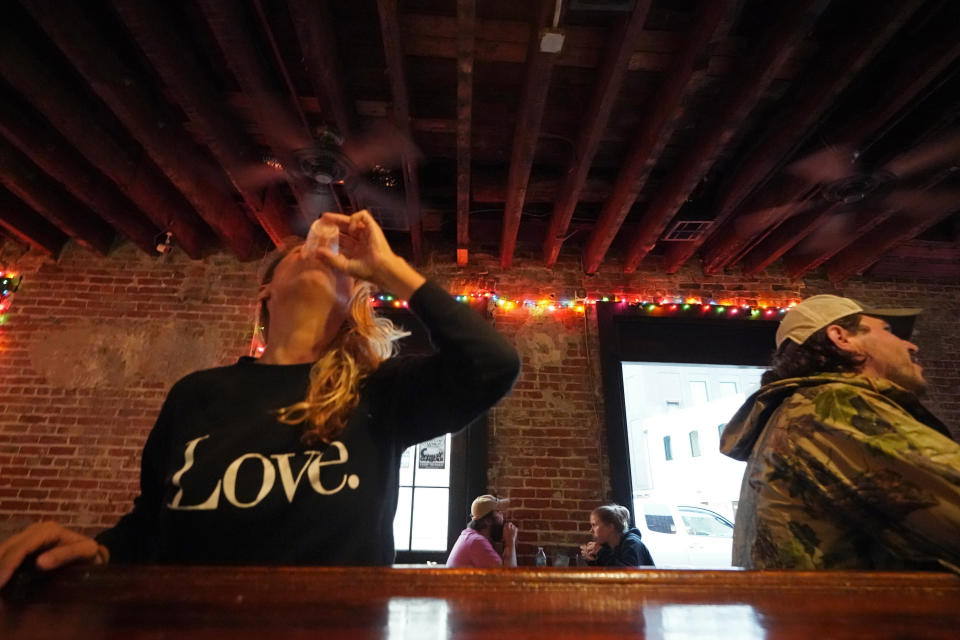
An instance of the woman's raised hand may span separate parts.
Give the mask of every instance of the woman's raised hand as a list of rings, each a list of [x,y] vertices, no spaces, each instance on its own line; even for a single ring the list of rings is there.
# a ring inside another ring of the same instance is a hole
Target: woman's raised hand
[[[412,294],[423,282],[424,278],[402,259],[393,252],[382,230],[373,217],[366,209],[349,215],[334,213],[324,213],[322,219],[325,223],[334,224],[340,229],[340,242],[339,253],[335,253],[324,247],[318,250],[317,256],[331,266],[356,278],[366,280],[405,299],[409,299]]]

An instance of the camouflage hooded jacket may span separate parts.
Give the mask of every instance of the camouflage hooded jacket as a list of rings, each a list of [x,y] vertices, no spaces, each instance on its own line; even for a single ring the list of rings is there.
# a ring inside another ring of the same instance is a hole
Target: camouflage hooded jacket
[[[952,440],[946,427],[919,403],[915,396],[890,381],[851,374],[824,374],[803,378],[785,379],[762,387],[748,399],[723,430],[720,451],[733,458],[748,461],[741,489],[733,542],[733,564],[747,568],[930,569],[960,567],[960,444]]]

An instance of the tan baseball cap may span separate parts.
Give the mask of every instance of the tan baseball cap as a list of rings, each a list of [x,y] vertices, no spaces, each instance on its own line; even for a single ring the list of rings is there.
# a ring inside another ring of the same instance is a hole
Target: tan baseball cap
[[[487,494],[477,497],[473,502],[471,506],[471,514],[472,518],[477,519],[484,517],[492,511],[497,510],[501,510],[508,503],[508,499],[499,499],[492,495]]]
[[[904,339],[908,339],[912,330],[913,320],[923,309],[917,308],[876,308],[868,307],[852,299],[828,294],[811,296],[790,309],[782,319],[776,333],[776,346],[778,350],[786,339],[802,345],[813,333],[843,317],[857,313],[885,319],[889,322],[894,333]]]

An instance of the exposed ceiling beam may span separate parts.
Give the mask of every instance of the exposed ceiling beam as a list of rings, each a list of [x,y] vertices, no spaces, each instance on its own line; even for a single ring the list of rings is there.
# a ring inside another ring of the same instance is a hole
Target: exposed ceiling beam
[[[684,244],[683,249],[671,255],[667,265],[668,271],[675,271],[694,254],[709,236],[708,250],[704,252],[703,264],[704,272],[710,274],[717,273],[741,251],[750,238],[737,234],[734,225],[723,226],[726,220],[752,192],[763,185],[797,146],[807,139],[813,127],[833,105],[840,94],[923,4],[921,0],[888,3],[880,7],[874,21],[864,29],[858,40],[849,44],[843,53],[831,55],[831,65],[817,68],[818,78],[802,81],[805,89],[799,93],[800,100],[789,107],[779,118],[779,123],[768,128],[768,132],[746,155],[729,184],[718,198],[711,233]]]
[[[239,260],[250,259],[258,235],[246,214],[234,201],[232,190],[219,168],[209,161],[189,135],[180,128],[175,118],[107,44],[77,5],[56,0],[21,0],[24,6],[88,84],[91,89],[117,117],[154,162]]]
[[[943,74],[960,56],[960,32],[958,37],[949,41],[948,46],[941,42],[935,42],[917,58],[906,61],[893,82],[878,101],[876,110],[836,127],[825,139],[836,145],[846,146],[860,154],[883,135],[909,104],[918,102],[939,84]],[[799,240],[785,232],[776,234],[777,238],[783,238],[790,246],[780,247],[766,240],[768,234],[772,235],[779,224],[793,216],[811,194],[811,185],[801,180],[771,181],[755,196],[743,201],[747,204],[761,202],[791,202],[795,205],[779,207],[780,217],[770,219],[768,229],[761,233],[736,234],[733,230],[712,239],[710,244],[723,243],[731,234],[747,241],[723,266],[729,267],[745,256],[750,256],[751,270],[761,263],[768,265],[796,245]],[[734,221],[740,216],[752,216],[754,212],[734,212]],[[819,217],[816,224],[826,221],[829,217]]]
[[[829,205],[823,204],[816,209],[795,216],[779,224],[760,242],[747,254],[742,263],[745,274],[752,276],[760,272],[802,241],[824,222],[839,208],[838,204]]]
[[[456,58],[457,23],[454,17],[420,14],[406,14],[401,17],[401,28],[408,55],[437,58]],[[529,35],[529,25],[520,21],[487,19],[480,18],[477,22],[476,58],[478,62],[506,63],[521,64],[525,62]],[[679,31],[649,30],[642,33],[637,49],[630,55],[627,71],[667,72],[672,66],[674,57],[680,53],[686,42]],[[564,49],[559,55],[556,65],[578,68],[596,69],[602,61],[608,35],[605,27],[566,25],[564,31],[567,37]],[[702,61],[703,70],[708,76],[720,77],[736,73],[738,53],[735,46],[725,44],[710,51]],[[781,77],[788,77],[797,71],[797,67],[787,64]]]
[[[665,183],[655,194],[651,203],[643,212],[638,231],[631,241],[625,259],[624,270],[631,273],[655,245],[666,226],[681,208],[718,156],[737,133],[747,115],[753,110],[781,67],[796,51],[822,11],[829,4],[829,0],[798,0],[785,7],[757,53],[732,97],[717,114],[709,119],[709,127],[685,153],[672,169]],[[668,264],[671,252],[683,249],[668,248]]]
[[[264,189],[254,189],[243,179],[255,167],[262,165],[262,155],[244,132],[240,123],[233,115],[224,98],[213,89],[200,70],[199,62],[191,52],[191,48],[161,4],[148,0],[113,0],[114,8],[158,74],[171,97],[184,112],[205,145],[215,157],[260,224],[275,244],[294,233],[290,221],[291,213],[279,195],[273,193],[280,187],[268,186]]]
[[[931,193],[921,206],[911,202],[911,210],[902,212],[891,217],[872,231],[858,238],[855,242],[827,263],[827,275],[832,283],[839,283],[854,275],[861,273],[872,265],[885,253],[893,248],[910,240],[960,209],[960,192],[954,190]]]
[[[479,170],[474,168],[471,185],[473,202],[500,203],[506,202],[506,173]],[[559,178],[537,176],[532,175],[528,181],[526,195],[526,203],[554,203],[561,187],[561,182]],[[588,177],[581,190],[579,203],[602,203],[609,197],[614,184],[612,180],[605,178]]]
[[[97,106],[84,96],[69,89],[46,67],[40,63],[16,34],[7,29],[0,33],[0,74],[18,91],[27,98],[36,109],[76,147],[81,154],[117,185],[123,193],[143,211],[160,230],[172,232],[178,243],[191,258],[199,259],[211,239],[208,231],[191,207],[156,168],[138,151],[131,150],[126,140],[120,141],[97,122]]]
[[[471,183],[472,165],[471,161],[473,96],[473,81],[476,11],[476,0],[457,0],[457,110],[456,133],[457,155],[457,238],[456,257],[458,266],[466,266],[468,262],[469,232],[469,219],[471,203]]]
[[[387,73],[391,91],[393,120],[403,136],[412,139],[408,94],[403,49],[401,44],[397,0],[377,0],[377,6]],[[416,159],[410,151],[405,150],[402,155],[402,164],[407,218],[409,225],[414,263],[419,264],[423,262],[422,237],[422,215],[420,197],[419,175],[416,163]]]
[[[896,211],[888,207],[876,206],[862,206],[857,210],[843,213],[837,212],[823,216],[810,224],[804,238],[793,246],[783,257],[783,263],[788,276],[794,279],[799,279],[837,254],[861,236],[866,235],[889,219]]]
[[[704,57],[717,29],[732,3],[727,0],[701,3],[695,23],[670,69],[665,74],[655,103],[648,109],[650,116],[645,119],[638,130],[609,197],[605,202],[599,218],[585,249],[583,263],[586,274],[596,272],[646,181],[649,172],[671,136],[679,119],[678,108],[694,74],[702,65]]]
[[[559,53],[541,52],[541,31],[552,24],[550,20],[554,4],[553,0],[540,0],[536,5],[527,52],[526,65],[523,88],[517,112],[507,185],[507,194],[502,229],[500,262],[503,269],[509,268],[512,263],[529,178],[534,159],[553,68]]]
[[[312,138],[289,101],[273,88],[271,73],[267,64],[261,57],[255,44],[259,39],[242,14],[244,7],[231,3],[224,3],[217,0],[198,0],[198,5],[225,59],[227,65],[244,93],[248,96],[254,123],[262,133],[273,154],[283,167],[299,167],[301,163],[293,151],[309,145]],[[286,171],[285,177],[299,205],[297,221],[291,223],[296,232],[304,236],[315,216],[311,209],[313,195],[309,186]]]
[[[103,255],[107,253],[112,243],[114,235],[113,230],[84,206],[62,190],[58,184],[43,173],[4,138],[0,138],[0,182],[12,193],[85,247]]]
[[[45,124],[31,118],[15,105],[12,100],[0,98],[0,133],[41,169],[57,181],[73,195],[147,254],[154,255],[159,230],[101,174],[87,163],[70,145]]]
[[[574,153],[561,181],[561,189],[556,201],[547,234],[544,239],[544,260],[549,267],[555,263],[598,147],[621,88],[631,54],[636,49],[652,0],[640,0],[628,19],[620,22],[613,33],[589,102],[586,107]]]
[[[0,225],[8,235],[21,242],[56,257],[68,240],[68,237],[16,197],[4,189],[0,188]]]
[[[345,97],[344,84],[340,74],[340,61],[335,45],[336,40],[326,0],[288,0],[288,5],[303,56],[304,67],[313,87],[325,118],[331,119],[343,136],[349,138],[353,132],[353,126],[347,106],[348,101]]]

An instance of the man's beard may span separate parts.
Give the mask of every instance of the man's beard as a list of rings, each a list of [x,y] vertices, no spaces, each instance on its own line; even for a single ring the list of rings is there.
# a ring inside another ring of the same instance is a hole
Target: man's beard
[[[503,542],[503,535],[504,525],[501,523],[497,523],[495,522],[491,524],[490,534],[492,542]]]

